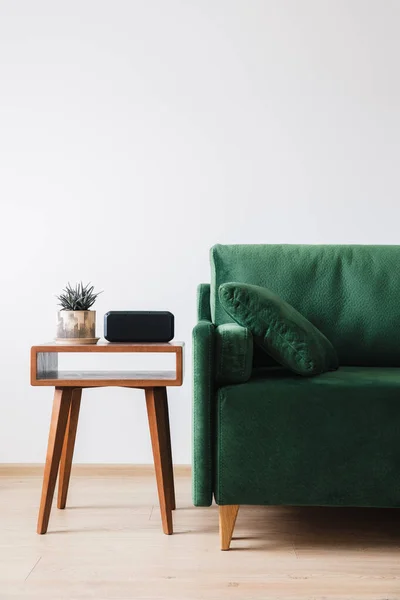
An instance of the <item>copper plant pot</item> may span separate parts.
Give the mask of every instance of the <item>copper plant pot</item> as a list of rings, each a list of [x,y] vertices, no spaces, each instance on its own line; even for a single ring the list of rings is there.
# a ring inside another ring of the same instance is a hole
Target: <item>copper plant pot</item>
[[[60,344],[76,345],[89,344],[96,344],[99,338],[95,338],[96,316],[96,311],[87,310],[85,311],[72,311],[62,310],[57,312],[57,333],[56,342]]]

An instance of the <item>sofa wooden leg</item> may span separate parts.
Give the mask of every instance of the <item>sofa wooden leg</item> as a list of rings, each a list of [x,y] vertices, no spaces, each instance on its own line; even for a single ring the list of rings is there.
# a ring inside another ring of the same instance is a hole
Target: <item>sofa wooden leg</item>
[[[234,528],[239,508],[239,505],[219,505],[219,522],[220,540],[221,550],[229,550]]]

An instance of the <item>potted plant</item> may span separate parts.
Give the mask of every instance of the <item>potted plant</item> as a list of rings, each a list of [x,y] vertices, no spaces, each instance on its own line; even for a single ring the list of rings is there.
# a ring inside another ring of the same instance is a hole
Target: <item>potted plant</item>
[[[96,311],[89,310],[100,293],[94,293],[94,287],[89,284],[83,286],[82,282],[73,288],[69,283],[57,298],[61,307],[57,316],[57,333],[56,342],[62,344],[97,344],[99,338],[95,338],[96,316]]]

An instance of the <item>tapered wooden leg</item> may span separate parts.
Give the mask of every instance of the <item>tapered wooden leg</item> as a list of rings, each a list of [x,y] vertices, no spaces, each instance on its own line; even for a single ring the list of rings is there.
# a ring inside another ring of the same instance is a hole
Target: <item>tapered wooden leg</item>
[[[220,540],[221,550],[229,550],[234,528],[239,508],[239,505],[219,505],[219,522]]]
[[[47,530],[60,460],[71,402],[72,388],[56,388],[54,396],[53,406],[44,474],[40,507],[38,519],[37,530],[38,534],[44,534]]]
[[[81,401],[82,389],[80,388],[73,389],[66,431],[61,457],[59,477],[57,507],[60,509],[64,509],[66,505],[74,450],[79,414]]]
[[[166,407],[167,401],[167,397],[164,388],[145,388],[147,409],[154,461],[163,529],[165,534],[173,534],[172,511],[172,492],[173,476],[171,472],[169,442],[168,438],[169,428],[166,423],[166,417],[167,411]]]
[[[170,491],[171,496],[170,501],[172,510],[176,509],[175,491],[174,482],[173,464],[171,442],[170,428],[169,415],[167,392],[166,388],[158,388],[160,391],[160,396],[163,395],[165,396],[165,400],[161,403],[164,409],[164,419],[166,431],[167,453],[167,459],[168,463],[167,476],[169,480],[168,488]]]

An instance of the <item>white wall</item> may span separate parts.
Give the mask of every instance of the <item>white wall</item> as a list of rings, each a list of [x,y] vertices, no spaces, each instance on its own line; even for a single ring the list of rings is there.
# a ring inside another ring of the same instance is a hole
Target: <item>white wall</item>
[[[50,389],[29,387],[29,347],[54,336],[55,295],[67,281],[89,280],[105,291],[96,305],[100,316],[110,309],[168,309],[176,314],[176,338],[188,342],[186,385],[169,393],[175,462],[189,463],[191,451],[191,329],[195,321],[195,291],[198,283],[209,279],[208,248],[216,242],[399,243],[400,37],[400,3],[395,0],[85,0],[0,0],[0,182],[1,330],[0,462],[40,462],[44,459],[52,394]],[[142,392],[116,389],[86,391],[76,450],[76,462],[151,462],[151,454]]]

